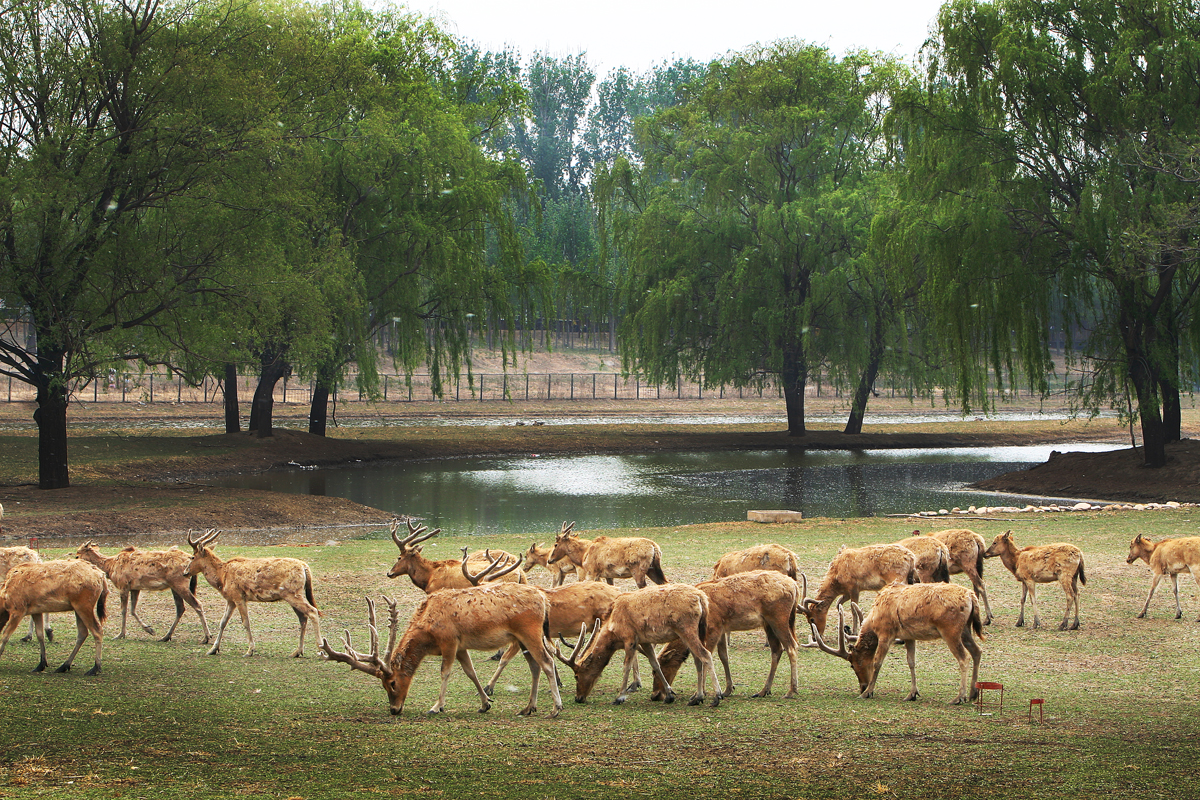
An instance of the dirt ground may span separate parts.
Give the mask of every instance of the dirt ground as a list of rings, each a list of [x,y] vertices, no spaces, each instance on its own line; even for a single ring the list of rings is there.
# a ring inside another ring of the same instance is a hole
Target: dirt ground
[[[261,439],[249,433],[188,436],[179,458],[124,464],[117,470],[72,470],[72,487],[46,492],[30,485],[0,486],[0,501],[4,508],[0,540],[97,538],[106,542],[145,535],[163,537],[211,528],[229,530],[307,530],[382,525],[391,514],[338,498],[213,488],[202,481],[225,474],[255,472],[295,464],[329,466],[365,461],[530,452],[547,453],[646,452],[656,450],[802,448],[872,448],[1026,444],[1080,440],[1079,432],[1049,425],[1025,430],[989,424],[958,426],[957,431],[904,425],[905,430],[847,436],[836,430],[816,430],[803,437],[788,437],[778,424],[739,426],[654,424],[601,426],[536,424],[525,407],[500,424],[469,433],[446,434],[447,426],[429,428],[424,436],[356,438],[345,428],[322,438],[295,429],[277,428],[271,438]],[[1055,455],[1044,465],[984,482],[983,488],[1029,494],[1135,501],[1200,501],[1200,442],[1188,439],[1170,446],[1170,463],[1160,471],[1140,467],[1141,457],[1127,448],[1118,452]],[[1092,437],[1121,444],[1120,429],[1110,426]],[[607,413],[575,405],[572,413]],[[163,407],[164,418],[183,412]],[[658,413],[648,406],[638,406],[643,413]]]

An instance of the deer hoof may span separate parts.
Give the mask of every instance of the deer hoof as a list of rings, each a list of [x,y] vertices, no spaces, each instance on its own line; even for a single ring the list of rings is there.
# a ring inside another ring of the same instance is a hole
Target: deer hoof
[[[613,700],[613,705],[620,705],[625,702],[626,698],[622,696],[619,696]]]
[[[84,674],[88,676],[92,676],[101,674],[101,666],[98,663],[94,665],[95,666]]]
[[[529,716],[533,715],[536,711],[536,706],[529,706],[517,712],[517,716]]]
[[[70,671],[71,665],[70,663],[65,663],[55,670],[56,673],[65,673]]]
[[[47,663],[43,661],[36,666],[32,671],[34,673],[38,673],[44,671],[48,665]]]
[[[705,698],[701,696],[694,696],[689,699],[688,704],[689,706],[693,706],[700,705],[705,702]]]

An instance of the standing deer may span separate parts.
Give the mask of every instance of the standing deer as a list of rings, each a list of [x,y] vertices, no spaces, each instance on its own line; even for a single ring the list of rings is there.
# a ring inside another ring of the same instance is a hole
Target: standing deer
[[[798,693],[797,643],[794,629],[796,609],[802,593],[796,581],[776,571],[758,570],[733,574],[726,577],[702,582],[695,586],[708,596],[709,608],[704,646],[711,652],[715,650],[723,664],[726,684],[722,697],[733,695],[734,685],[730,667],[726,634],[731,631],[764,630],[771,650],[770,669],[764,686],[754,697],[769,696],[781,655],[786,651],[790,661],[791,672],[789,689],[784,698],[794,698]],[[667,684],[672,681],[690,652],[681,639],[676,639],[665,646],[657,655]],[[656,675],[653,699],[660,699],[663,687]]]
[[[349,632],[343,633],[344,651],[336,651],[323,639],[320,648],[326,659],[347,664],[353,669],[371,674],[380,680],[388,696],[390,714],[401,714],[415,671],[427,656],[441,655],[441,687],[437,701],[428,713],[439,713],[445,709],[445,695],[453,664],[457,661],[477,689],[482,704],[481,713],[490,710],[491,702],[479,681],[468,650],[492,650],[512,644],[524,648],[532,674],[532,686],[528,705],[517,714],[524,716],[535,714],[540,675],[545,673],[554,703],[553,718],[561,712],[562,704],[555,676],[554,663],[546,644],[548,607],[544,592],[533,585],[502,582],[495,582],[466,589],[448,589],[430,594],[415,612],[402,638],[397,644],[398,614],[395,602],[385,596],[390,612],[390,635],[384,655],[380,656],[374,601],[367,599],[371,652],[362,655],[353,649]]]
[[[949,561],[950,557],[949,548],[941,541],[933,537],[919,535],[919,531],[914,531],[913,535],[895,543],[911,550],[917,558],[916,565],[918,576],[921,583],[949,582]]]
[[[666,584],[667,580],[661,566],[661,551],[658,545],[650,539],[641,537],[611,538],[602,535],[594,540],[581,539],[572,529],[575,523],[564,523],[549,560],[553,564],[565,558],[578,569],[579,580],[605,581],[612,585],[615,578],[632,578],[639,588],[644,588],[648,579],[656,584]]]
[[[245,657],[253,656],[256,648],[249,621],[247,602],[287,602],[298,616],[300,627],[299,645],[291,657],[302,657],[307,622],[313,623],[315,639],[320,640],[319,612],[313,600],[311,570],[305,562],[296,558],[278,557],[255,558],[235,557],[223,562],[210,547],[220,535],[220,531],[210,529],[202,537],[194,538],[189,533],[187,541],[193,549],[193,554],[186,566],[185,573],[189,578],[203,573],[208,583],[226,599],[227,607],[212,646],[206,653],[212,655],[219,653],[222,637],[235,609],[239,612],[249,640]]]
[[[25,614],[31,615],[40,647],[40,661],[33,671],[40,672],[47,667],[44,630],[44,615],[48,613],[73,611],[76,617],[77,639],[70,656],[56,671],[65,672],[69,670],[78,652],[90,633],[95,643],[95,665],[85,674],[94,675],[101,673],[103,624],[106,618],[107,581],[103,572],[92,565],[75,560],[20,564],[9,571],[6,581],[0,589],[0,655]]]
[[[916,556],[910,549],[894,544],[882,544],[853,548],[843,548],[835,555],[818,589],[815,599],[802,601],[802,611],[815,623],[819,634],[824,634],[828,612],[834,601],[841,599],[857,602],[862,591],[877,591],[897,581],[911,584],[920,582],[916,569]]]
[[[174,621],[166,634],[160,641],[170,641],[184,613],[184,602],[196,611],[204,631],[203,643],[208,643],[211,637],[203,609],[195,594],[198,577],[184,574],[190,557],[178,549],[146,551],[130,546],[113,556],[103,556],[94,542],[88,541],[78,547],[75,557],[101,568],[121,593],[121,632],[114,638],[123,640],[126,636],[127,616],[131,613],[138,624],[148,633],[153,635],[154,629],[143,622],[137,613],[136,608],[141,591],[160,591],[169,588],[174,599],[176,614]]]
[[[895,584],[880,590],[870,611],[862,621],[858,636],[847,637],[842,610],[839,604],[839,644],[836,650],[829,646],[817,631],[815,619],[808,618],[814,637],[805,647],[814,647],[849,661],[858,679],[860,698],[867,699],[873,696],[875,684],[887,653],[894,641],[903,641],[906,648],[912,688],[904,700],[914,701],[919,697],[915,674],[915,642],[943,639],[958,663],[960,671],[959,693],[953,703],[962,704],[975,700],[979,691],[975,688],[982,651],[971,634],[983,635],[977,599],[963,586],[937,583],[911,585]],[[856,616],[862,614],[853,602],[852,608]],[[846,648],[848,637],[853,646]]]
[[[563,584],[568,574],[577,574],[576,566],[568,559],[560,559],[552,564],[550,560],[553,553],[553,547],[543,547],[534,541],[525,554],[525,563],[522,570],[527,573],[535,566],[542,566],[552,574],[552,586],[557,587]],[[568,531],[575,525],[574,521],[568,525],[564,522],[560,535]]]
[[[1176,608],[1176,619],[1182,618],[1182,609],[1179,598],[1178,577],[1179,573],[1190,573],[1200,587],[1200,537],[1184,537],[1162,540],[1156,543],[1139,534],[1132,540],[1126,564],[1132,564],[1140,557],[1151,567],[1152,580],[1148,596],[1137,618],[1145,618],[1152,598],[1159,583],[1167,575],[1171,579]]]
[[[1079,548],[1069,543],[1056,543],[1040,546],[1017,547],[1013,541],[1011,530],[997,536],[985,552],[984,557],[999,556],[1002,562],[1023,586],[1019,614],[1016,627],[1024,626],[1024,608],[1027,595],[1033,608],[1035,629],[1040,627],[1035,594],[1036,584],[1058,582],[1067,597],[1066,609],[1058,630],[1079,629],[1078,584],[1086,585],[1083,556]],[[1073,604],[1075,611],[1074,622],[1067,628]]]
[[[36,550],[22,546],[0,548],[0,586],[2,586],[10,569],[18,564],[27,563],[41,563],[41,556]],[[29,631],[20,641],[24,642],[31,641],[36,633],[32,617],[31,616]],[[46,638],[53,643],[53,629],[47,624],[44,629]],[[2,505],[0,505],[0,518],[2,518]]]
[[[976,597],[982,600],[984,608],[984,625],[990,625],[993,619],[986,588],[983,578],[984,554],[988,545],[983,536],[968,529],[949,529],[929,534],[946,545],[950,552],[949,575],[965,574],[971,583]]]
[[[434,561],[427,558],[421,552],[421,543],[439,534],[440,528],[427,533],[427,528],[408,522],[409,534],[401,540],[397,532],[399,521],[394,519],[391,523],[391,536],[400,551],[399,557],[387,574],[390,579],[409,574],[414,585],[428,594],[448,588],[454,589],[469,588],[472,584],[464,576],[462,571],[463,559],[452,559]],[[506,571],[503,575],[495,576],[491,579],[523,583],[527,582],[522,572]],[[487,556],[482,552],[475,552],[467,559],[475,567],[486,566],[491,560],[491,556]],[[519,563],[516,557],[503,551],[497,550],[491,553],[498,556],[502,565]]]

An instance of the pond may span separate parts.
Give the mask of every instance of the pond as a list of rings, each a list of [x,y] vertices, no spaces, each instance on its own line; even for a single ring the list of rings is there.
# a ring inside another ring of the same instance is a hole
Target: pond
[[[720,451],[624,455],[581,455],[467,458],[367,464],[336,469],[299,469],[238,476],[220,482],[223,486],[342,497],[366,505],[421,519],[425,524],[458,534],[535,533],[550,537],[565,520],[577,520],[579,529],[654,527],[745,519],[748,509],[797,509],[807,516],[844,518],[978,505],[1017,505],[1048,500],[965,490],[967,484],[1046,461],[1051,450],[1099,451],[1117,449],[1113,444],[1058,444],[1026,447],[865,450],[793,450]]]

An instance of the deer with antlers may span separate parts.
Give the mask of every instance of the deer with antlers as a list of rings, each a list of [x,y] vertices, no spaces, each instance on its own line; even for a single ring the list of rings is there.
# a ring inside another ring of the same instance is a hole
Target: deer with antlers
[[[834,602],[840,600],[857,601],[863,591],[877,591],[897,581],[910,584],[919,582],[915,554],[908,548],[893,544],[867,545],[860,548],[843,548],[836,554],[819,586],[815,599],[803,600],[801,609],[816,625],[819,633],[824,634],[828,612]]]
[[[248,616],[247,602],[287,602],[298,616],[300,628],[299,644],[291,657],[302,657],[307,623],[312,622],[315,639],[320,640],[319,612],[313,599],[311,569],[303,560],[285,557],[265,557],[259,558],[237,557],[222,561],[211,548],[221,532],[210,528],[203,536],[194,538],[190,533],[187,540],[194,551],[183,572],[190,578],[202,573],[209,584],[225,598],[227,607],[214,641],[207,655],[219,654],[223,634],[235,609],[239,612],[246,631],[248,646],[245,657],[253,656],[256,648]]]
[[[421,544],[440,533],[440,528],[429,532],[426,526],[406,522],[410,533],[402,539],[397,533],[400,520],[391,520],[391,537],[399,549],[399,557],[387,574],[390,579],[408,575],[416,587],[427,593],[431,593],[449,588],[454,589],[468,588],[473,584],[464,576],[461,559],[431,560],[422,555]],[[518,558],[506,552],[498,550],[487,555],[482,551],[471,554],[467,559],[473,568],[486,567],[495,555],[502,566],[519,563]],[[493,574],[490,579],[520,583],[527,582],[522,571],[505,570],[497,574]]]
[[[438,699],[428,714],[443,712],[448,682],[454,663],[458,662],[477,689],[484,713],[492,704],[477,676],[468,651],[489,650],[514,645],[525,650],[532,674],[532,690],[526,707],[517,713],[522,716],[535,714],[540,675],[546,674],[554,704],[553,718],[559,715],[562,705],[555,676],[554,663],[546,644],[549,608],[544,592],[535,586],[494,580],[501,575],[491,572],[501,563],[498,557],[485,570],[472,576],[465,562],[460,569],[472,586],[465,589],[447,589],[429,594],[412,617],[403,636],[397,643],[398,615],[395,601],[385,597],[390,612],[389,639],[384,655],[380,655],[374,602],[367,598],[370,639],[370,653],[359,653],[353,648],[349,631],[343,635],[344,650],[336,651],[323,639],[320,648],[326,659],[342,663],[379,678],[387,694],[391,715],[401,714],[416,669],[427,656],[441,655],[441,686]],[[490,574],[494,581],[478,586]],[[506,568],[516,570],[519,561]]]
[[[645,588],[648,579],[658,585],[667,583],[661,564],[661,548],[649,538],[637,537],[611,538],[603,535],[593,540],[582,539],[573,530],[574,522],[568,524],[564,522],[555,540],[555,545],[549,560],[552,564],[564,559],[574,565],[578,571],[579,580],[605,581],[612,585],[615,578],[632,578],[639,588]]]
[[[1145,618],[1152,598],[1156,589],[1163,577],[1169,576],[1172,583],[1176,608],[1176,619],[1182,618],[1182,609],[1179,598],[1178,577],[1179,573],[1190,573],[1200,587],[1200,537],[1190,537],[1170,538],[1155,542],[1138,533],[1131,542],[1126,564],[1132,564],[1140,557],[1151,567],[1152,580],[1148,596],[1137,618]]]
[[[78,547],[76,557],[102,569],[120,592],[122,617],[120,633],[114,639],[126,638],[127,617],[131,613],[137,623],[149,634],[154,635],[154,629],[142,621],[136,610],[141,591],[158,591],[170,589],[174,600],[176,613],[174,621],[166,634],[160,641],[170,641],[184,613],[185,603],[197,612],[204,632],[203,643],[208,643],[211,638],[204,611],[195,594],[198,577],[185,575],[185,571],[189,557],[179,549],[145,551],[133,546],[126,547],[114,556],[104,556],[94,542],[88,541]]]
[[[950,554],[948,569],[950,575],[963,574],[970,580],[976,597],[982,601],[984,609],[984,625],[990,625],[993,619],[985,583],[983,579],[984,554],[988,545],[983,536],[969,529],[947,529],[929,534],[947,546]]]
[[[919,696],[915,673],[915,643],[943,639],[958,663],[960,671],[959,692],[953,703],[962,704],[974,700],[979,692],[976,688],[981,651],[972,634],[983,637],[977,598],[963,586],[942,583],[907,585],[897,583],[880,590],[870,611],[864,618],[856,603],[851,604],[853,613],[861,620],[857,637],[847,635],[842,608],[839,603],[838,646],[836,650],[825,642],[810,614],[809,622],[814,638],[804,647],[814,647],[848,661],[858,678],[860,698],[871,699],[884,660],[893,642],[903,642],[906,648],[912,688],[904,700],[916,700]]]
[[[773,569],[737,573],[718,579],[705,581],[695,585],[709,597],[709,611],[704,646],[711,652],[716,651],[723,665],[725,674],[725,690],[721,697],[730,697],[735,690],[729,662],[727,632],[763,629],[772,655],[769,672],[764,687],[752,697],[765,697],[769,695],[782,653],[786,651],[790,662],[791,672],[789,689],[784,698],[794,698],[798,692],[797,643],[794,630],[796,609],[803,592],[795,580]],[[657,655],[664,677],[669,684],[689,654],[689,650],[679,638],[665,646]],[[663,688],[656,675],[652,700],[661,699]],[[801,572],[801,582],[806,585],[806,579]]]
[[[662,699],[669,704],[675,700],[675,693],[663,672],[652,645],[680,639],[694,658],[697,666],[697,690],[688,705],[699,705],[706,700],[707,675],[711,675],[715,690],[711,706],[717,707],[723,693],[709,651],[704,644],[707,633],[709,606],[707,595],[695,587],[684,584],[667,584],[647,587],[617,596],[607,620],[595,622],[590,636],[586,635],[586,627],[581,629],[579,639],[570,657],[566,657],[555,647],[556,656],[575,673],[577,685],[575,700],[578,704],[585,701],[617,649],[624,649],[625,663],[622,683],[614,704],[625,703],[631,688],[630,676],[638,650],[646,657],[658,679],[662,681]]]
[[[1022,585],[1022,594],[1016,627],[1024,626],[1024,608],[1027,595],[1034,614],[1033,628],[1039,628],[1039,621],[1035,593],[1037,583],[1059,582],[1067,599],[1065,613],[1058,630],[1079,629],[1078,584],[1086,585],[1083,556],[1079,548],[1069,543],[1053,543],[1048,545],[1019,547],[1014,543],[1011,530],[997,536],[985,552],[984,557],[998,556],[1006,567]],[[1073,605],[1075,610],[1074,621],[1068,626]]]
[[[107,581],[103,572],[92,565],[75,560],[19,564],[10,570],[0,592],[0,655],[25,614],[31,615],[40,648],[40,661],[34,672],[43,671],[47,666],[44,630],[44,614],[71,611],[76,615],[77,639],[69,658],[55,671],[67,672],[88,635],[92,635],[95,645],[95,664],[86,675],[96,675],[101,673],[103,624],[106,618]]]

